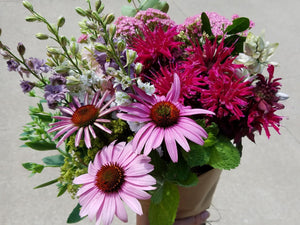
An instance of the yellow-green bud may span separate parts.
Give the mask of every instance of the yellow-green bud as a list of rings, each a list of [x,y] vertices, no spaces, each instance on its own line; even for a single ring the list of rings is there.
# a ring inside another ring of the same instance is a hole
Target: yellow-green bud
[[[34,22],[38,20],[39,19],[35,16],[29,16],[24,19],[28,22]]]
[[[97,25],[91,21],[86,21],[86,26],[91,29],[96,29],[97,27]]]
[[[95,19],[98,21],[102,20],[101,19],[98,13],[97,12],[93,12],[92,15],[94,18]]]
[[[101,6],[102,4],[101,0],[97,0],[95,3],[95,8],[97,12],[98,10]]]
[[[65,23],[65,18],[63,17],[59,17],[57,24],[58,27],[62,27]]]
[[[61,36],[60,39],[61,45],[65,47],[67,45],[68,41],[69,40],[65,37],[67,36]]]
[[[137,53],[134,51],[130,49],[127,49],[126,52],[126,58],[127,62],[126,64],[127,66],[134,62],[137,56]]]
[[[97,11],[98,14],[102,13],[104,9],[104,4],[101,4],[101,5]]]
[[[79,7],[78,7],[74,9],[76,10],[76,12],[80,15],[84,17],[87,15],[86,12],[86,11]]]
[[[96,43],[95,45],[95,49],[98,51],[103,52],[107,51],[107,46],[104,45],[100,43]]]
[[[68,66],[62,65],[57,67],[56,66],[55,71],[58,73],[65,73],[69,72],[70,68]]]
[[[111,13],[109,14],[108,14],[104,22],[105,24],[109,24],[113,22],[115,18],[115,16]]]
[[[79,50],[79,46],[76,42],[72,42],[70,46],[71,53],[75,55],[77,54]]]
[[[40,40],[45,40],[49,38],[50,37],[46,34],[40,33],[38,33],[35,35],[37,39],[38,38]]]
[[[25,54],[25,50],[26,50],[24,45],[22,43],[18,43],[17,49],[20,55],[23,56]]]
[[[51,24],[53,25],[48,25],[47,27],[50,32],[54,34],[57,34],[57,30],[55,26],[56,25]]]
[[[136,63],[135,66],[135,72],[138,76],[140,74],[143,68],[143,65],[140,63]]]
[[[111,24],[109,28],[109,33],[111,37],[115,37],[114,36],[116,32],[116,25],[112,24]]]
[[[56,55],[60,55],[61,53],[61,51],[55,47],[47,47],[47,52],[50,54]]]
[[[28,9],[28,10],[32,12],[33,11],[33,7],[31,3],[30,2],[25,0],[24,2],[23,0],[23,6]]]
[[[117,48],[119,52],[121,52],[125,49],[126,45],[126,44],[125,40],[121,39],[119,40],[118,40],[117,44]]]

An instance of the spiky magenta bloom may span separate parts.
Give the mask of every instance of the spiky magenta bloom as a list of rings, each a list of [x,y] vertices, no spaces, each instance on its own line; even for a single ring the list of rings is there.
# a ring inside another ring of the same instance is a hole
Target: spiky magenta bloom
[[[100,123],[110,122],[110,120],[102,118],[104,116],[108,114],[117,109],[117,107],[108,108],[115,98],[111,98],[105,105],[104,102],[110,93],[107,90],[99,100],[100,92],[96,93],[90,103],[88,94],[86,94],[83,105],[79,102],[78,97],[73,97],[73,102],[69,104],[69,107],[60,107],[60,111],[62,112],[63,116],[54,116],[54,118],[59,120],[61,120],[50,125],[54,126],[47,131],[52,132],[58,131],[53,139],[56,139],[62,135],[64,136],[57,142],[57,147],[61,145],[66,139],[74,133],[77,132],[75,139],[75,146],[77,147],[79,144],[82,136],[84,136],[84,141],[87,148],[91,148],[91,139],[90,134],[94,138],[96,138],[96,134],[93,127],[97,127],[106,132],[111,134],[111,131]]]
[[[214,67],[209,70],[207,77],[203,78],[204,83],[203,87],[200,92],[202,97],[199,100],[204,108],[215,112],[218,118],[223,118],[228,116],[233,117],[230,119],[238,119],[245,116],[243,111],[248,104],[248,100],[247,97],[252,96],[252,88],[251,83],[247,81],[243,81],[243,78],[237,79],[235,73],[224,73],[220,71],[218,67]]]
[[[235,71],[239,68],[243,67],[243,65],[238,65],[233,63],[235,58],[230,54],[234,51],[234,46],[230,47],[226,47],[223,38],[219,44],[216,38],[213,42],[207,39],[206,40],[202,47],[198,44],[194,44],[190,47],[186,49],[188,55],[187,60],[185,63],[185,67],[190,67],[194,70],[199,74],[203,74],[208,73],[209,70],[214,66],[225,72],[229,72],[233,73]]]
[[[188,116],[199,114],[215,114],[210,111],[201,109],[194,109],[184,106],[178,101],[180,94],[180,78],[175,73],[174,77],[174,81],[171,88],[166,96],[148,95],[142,90],[135,87],[136,95],[131,94],[131,97],[137,101],[126,107],[120,107],[120,110],[126,112],[117,114],[118,118],[128,121],[144,123],[146,124],[138,130],[133,139],[133,147],[139,154],[144,147],[144,154],[147,155],[154,149],[158,148],[164,140],[168,153],[173,162],[178,162],[178,155],[176,142],[186,151],[191,150],[186,139],[188,139],[202,146],[204,142],[202,138],[207,138],[207,132],[193,120],[187,117]]]
[[[253,90],[254,97],[254,101],[249,111],[250,111],[248,118],[248,126],[253,130],[258,130],[260,134],[263,126],[265,131],[268,138],[270,137],[270,133],[268,128],[271,126],[279,133],[279,127],[282,117],[275,114],[276,111],[284,108],[284,106],[278,102],[280,98],[276,95],[280,88],[281,84],[278,81],[282,78],[273,79],[274,75],[274,66],[269,64],[268,69],[269,77],[265,78],[262,74],[257,75],[257,81]]]
[[[75,178],[73,182],[76,184],[82,184],[82,186],[77,193],[81,207],[80,214],[81,217],[88,216],[90,220],[96,219],[96,225],[99,225],[102,221],[103,225],[108,225],[112,223],[114,215],[124,222],[128,220],[126,211],[123,202],[124,202],[136,213],[140,215],[143,213],[141,206],[138,200],[145,200],[151,198],[151,195],[146,192],[148,190],[153,190],[156,180],[148,174],[155,168],[150,163],[150,158],[144,155],[138,155],[135,153],[131,143],[121,142],[117,144],[113,141],[109,146],[105,147],[96,154],[94,161],[89,163],[88,169],[88,173]]]
[[[150,79],[152,84],[155,86],[156,93],[159,95],[167,95],[171,87],[174,80],[174,74],[177,74],[179,76],[181,87],[181,94],[179,98],[179,99],[182,103],[183,98],[190,98],[195,95],[199,89],[198,86],[201,85],[200,81],[201,79],[198,75],[193,68],[188,67],[184,67],[179,63],[174,66],[169,66],[161,67],[160,71],[154,74],[153,73],[153,78]]]
[[[182,42],[179,42],[174,39],[177,34],[176,28],[171,28],[166,31],[165,32],[161,26],[159,26],[152,31],[145,26],[143,32],[142,36],[133,37],[130,47],[135,51],[136,51],[138,56],[136,62],[142,63],[145,70],[154,64],[160,63],[174,59],[174,56],[172,55],[172,51],[178,49]]]

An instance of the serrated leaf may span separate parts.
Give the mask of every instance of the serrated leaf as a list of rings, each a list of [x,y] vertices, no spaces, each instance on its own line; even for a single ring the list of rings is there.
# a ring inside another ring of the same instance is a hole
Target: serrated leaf
[[[211,150],[209,163],[208,164],[215,168],[228,170],[236,168],[240,163],[240,154],[237,148],[231,143],[229,139],[224,137],[220,137],[219,140]]]
[[[53,121],[52,117],[49,115],[47,115],[39,113],[34,113],[31,115],[37,116],[40,120],[44,122],[49,123]]]
[[[203,31],[210,36],[213,36],[213,34],[211,30],[211,27],[209,19],[205,12],[204,11],[201,15],[202,29],[202,33]]]
[[[44,167],[45,166],[36,163],[28,162],[27,163],[23,163],[22,166],[26,169],[32,172],[32,174],[39,173],[41,173],[43,171]]]
[[[33,141],[29,142],[26,142],[25,144],[26,146],[31,148],[35,150],[41,151],[50,150],[54,150],[56,149],[56,145],[53,141],[52,143],[44,141]]]
[[[248,18],[244,17],[240,17],[233,20],[232,25],[230,25],[226,28],[225,33],[229,34],[228,35],[232,34],[236,34],[244,31],[248,29],[250,25],[250,20]]]
[[[209,148],[196,144],[191,142],[190,145],[191,150],[188,152],[182,152],[182,153],[184,157],[187,162],[187,164],[191,167],[201,166],[206,164],[209,162],[210,154]]]
[[[72,211],[67,220],[67,223],[76,223],[80,221],[86,217],[80,217],[79,212],[80,212],[80,208],[81,208],[80,204],[78,203],[74,209]]]
[[[149,210],[149,221],[150,225],[173,225],[174,222],[176,217],[176,214],[179,202],[179,193],[177,185],[167,182],[166,181],[163,185],[163,197],[160,203],[159,204],[155,204],[151,202]]]
[[[55,155],[46,157],[41,160],[48,166],[53,167],[59,167],[63,165],[64,165],[64,156],[60,154],[59,155]]]

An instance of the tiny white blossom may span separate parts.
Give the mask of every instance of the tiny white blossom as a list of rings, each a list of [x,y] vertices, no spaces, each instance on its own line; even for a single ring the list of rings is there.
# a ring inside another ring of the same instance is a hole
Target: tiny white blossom
[[[155,88],[153,84],[152,86],[150,82],[145,82],[147,83],[142,82],[140,78],[137,79],[137,84],[140,89],[144,90],[146,94],[150,95],[154,94],[155,90]]]
[[[117,105],[129,105],[131,103],[131,99],[129,95],[126,93],[122,91],[116,91],[115,94],[115,99],[116,97],[115,101]]]

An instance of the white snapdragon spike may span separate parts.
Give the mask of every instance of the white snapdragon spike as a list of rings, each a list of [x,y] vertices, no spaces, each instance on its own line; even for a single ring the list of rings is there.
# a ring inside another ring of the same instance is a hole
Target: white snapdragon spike
[[[116,96],[115,102],[118,106],[121,105],[125,106],[130,104],[132,103],[131,98],[128,94],[122,91],[116,91],[115,94],[115,98]]]
[[[121,85],[122,89],[124,90],[130,87],[132,83],[132,79],[126,74],[125,75],[122,71],[118,71],[118,75],[115,78],[113,87],[118,87],[116,86]]]
[[[271,43],[267,41],[264,40],[264,33],[260,36],[256,36],[252,33],[250,32],[247,36],[246,40],[244,44],[244,53],[240,53],[238,56],[235,60],[236,63],[245,65],[251,74],[255,74],[262,73],[262,72],[266,65],[271,64],[275,66],[279,64],[275,62],[271,62],[270,60],[279,44],[277,43]]]
[[[155,90],[155,88],[153,84],[152,86],[150,82],[142,82],[140,78],[138,78],[137,81],[137,86],[144,91],[145,91],[146,94],[150,95],[150,96],[154,94]]]

